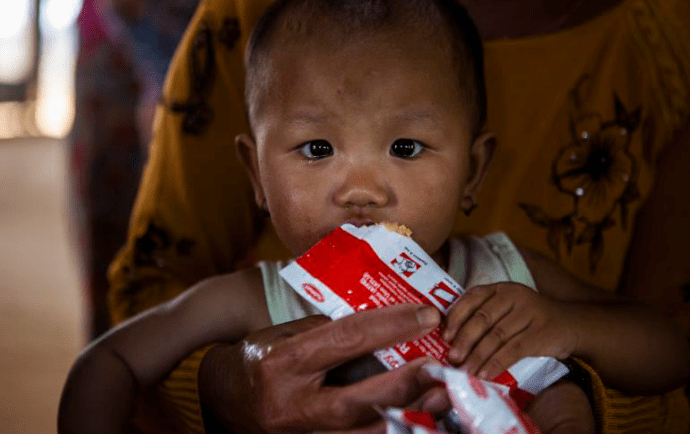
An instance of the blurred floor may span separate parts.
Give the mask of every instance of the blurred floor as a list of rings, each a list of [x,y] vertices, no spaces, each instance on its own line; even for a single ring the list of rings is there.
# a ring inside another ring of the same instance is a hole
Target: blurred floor
[[[82,323],[83,313],[82,287],[74,247],[68,234],[67,185],[67,143],[48,139],[23,139],[19,140],[0,141],[0,431],[4,434],[55,434],[57,409],[60,392],[70,366],[84,342]]]

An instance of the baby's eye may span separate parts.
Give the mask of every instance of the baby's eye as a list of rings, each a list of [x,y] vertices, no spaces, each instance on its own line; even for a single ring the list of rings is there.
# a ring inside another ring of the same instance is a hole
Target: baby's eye
[[[420,154],[425,148],[423,144],[417,141],[410,139],[397,139],[391,146],[390,153],[394,156],[402,158],[413,158]]]
[[[333,148],[330,143],[324,140],[316,140],[305,143],[299,147],[299,151],[302,155],[308,159],[313,160],[319,159],[333,155]]]

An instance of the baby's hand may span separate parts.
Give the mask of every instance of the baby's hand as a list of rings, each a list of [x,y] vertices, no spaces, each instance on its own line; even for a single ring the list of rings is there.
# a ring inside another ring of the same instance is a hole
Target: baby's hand
[[[524,357],[533,356],[550,356],[560,359],[568,358],[577,346],[577,336],[575,327],[571,324],[563,303],[543,296],[526,286],[510,282],[473,287],[453,305],[446,318],[443,338],[452,344],[447,357],[449,362],[464,369],[471,374],[487,379],[493,378]]]

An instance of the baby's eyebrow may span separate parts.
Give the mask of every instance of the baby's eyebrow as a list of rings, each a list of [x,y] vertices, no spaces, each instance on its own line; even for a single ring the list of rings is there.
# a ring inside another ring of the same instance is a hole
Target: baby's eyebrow
[[[292,115],[287,118],[285,122],[292,124],[321,124],[325,123],[329,116],[325,115],[317,115],[312,113],[300,112]]]
[[[402,111],[393,117],[395,120],[407,123],[425,123],[432,124],[432,126],[437,126],[439,123],[438,117],[432,113],[428,111],[421,109],[411,109]]]
[[[430,124],[437,127],[440,123],[438,117],[431,112],[421,109],[407,109],[399,112],[393,115],[390,119],[395,122],[408,124],[413,123],[419,124],[424,123]],[[285,122],[289,124],[323,124],[331,117],[328,115],[319,115],[307,112],[298,112],[291,115],[285,119]]]

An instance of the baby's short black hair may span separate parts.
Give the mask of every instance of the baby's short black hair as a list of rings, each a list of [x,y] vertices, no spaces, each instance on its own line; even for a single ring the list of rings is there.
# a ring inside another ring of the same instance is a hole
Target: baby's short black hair
[[[444,32],[443,38],[450,41],[454,63],[458,71],[461,95],[467,104],[473,138],[479,134],[486,120],[486,94],[483,70],[483,52],[481,40],[477,29],[465,8],[458,4],[456,0],[279,0],[270,6],[258,21],[251,33],[245,55],[245,72],[246,76],[245,103],[250,121],[254,114],[253,109],[260,97],[260,83],[264,74],[262,62],[270,49],[273,37],[280,28],[288,28],[291,32],[307,36],[316,34],[319,30],[309,29],[321,20],[326,19],[345,35],[355,36],[363,32],[374,34],[394,25],[403,24],[415,30],[421,29],[430,34]]]

